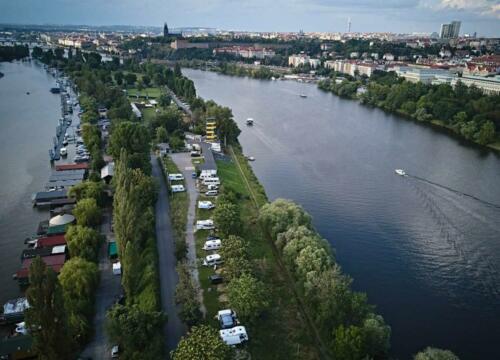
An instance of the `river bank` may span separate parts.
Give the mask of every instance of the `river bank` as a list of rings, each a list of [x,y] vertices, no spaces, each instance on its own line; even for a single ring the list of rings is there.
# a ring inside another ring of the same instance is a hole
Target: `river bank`
[[[361,106],[308,85],[294,82],[266,82],[186,69],[183,73],[194,81],[199,95],[230,107],[242,132],[238,138],[247,154],[255,157],[252,168],[271,200],[281,197],[290,198],[303,206],[313,216],[314,226],[336,248],[336,256],[346,273],[353,275],[355,289],[365,291],[393,330],[392,355],[399,358],[407,358],[429,344],[453,350],[462,358],[495,357],[496,350],[487,345],[499,332],[490,314],[500,314],[500,309],[494,300],[498,289],[499,269],[494,265],[500,257],[500,248],[495,240],[500,232],[494,220],[499,214],[496,210],[459,194],[471,194],[494,203],[500,203],[500,193],[491,190],[500,172],[500,160],[496,154],[479,150],[443,136],[428,126],[423,127],[370,107]],[[402,167],[424,181],[410,176],[404,181],[394,175],[394,169]],[[458,192],[454,192],[425,182],[426,178]],[[475,334],[473,347],[467,339],[471,327]],[[245,123],[247,117],[254,117],[254,127],[247,127]],[[299,99],[301,93],[307,94],[307,99]],[[476,270],[472,273],[468,270],[470,265]]]
[[[12,275],[19,268],[21,251],[25,246],[23,240],[35,234],[38,223],[48,218],[48,211],[33,208],[31,198],[32,194],[42,190],[52,171],[46,150],[50,147],[60,116],[60,96],[51,94],[49,90],[55,83],[55,79],[36,63],[20,62],[0,63],[0,69],[5,75],[0,82],[0,107],[1,111],[0,138],[2,149],[0,156],[2,167],[0,178],[2,185],[0,192],[1,203],[0,208],[0,279],[1,287],[0,304],[11,299],[22,295],[17,282],[12,280]]]

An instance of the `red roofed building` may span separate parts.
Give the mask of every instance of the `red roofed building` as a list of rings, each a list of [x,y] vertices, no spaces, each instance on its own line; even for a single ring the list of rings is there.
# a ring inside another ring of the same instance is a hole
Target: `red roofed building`
[[[51,247],[61,245],[66,245],[66,240],[64,235],[55,235],[53,236],[43,237],[38,239],[37,241],[36,248],[49,247]]]
[[[84,169],[82,170],[87,170],[88,168],[88,163],[70,163],[72,164],[68,164],[56,165],[55,167],[56,171],[75,170]]]
[[[494,75],[500,73],[500,55],[488,55],[479,57],[473,59],[468,62],[465,71],[464,69],[464,74],[469,75],[476,75],[483,76]]]
[[[57,255],[53,255],[41,257],[42,261],[55,272],[59,273],[63,266],[66,260],[66,254],[59,254]],[[16,276],[19,282],[23,284],[27,284],[29,276],[29,269],[31,264],[35,258],[31,258],[23,260],[22,264],[21,269],[17,271]]]

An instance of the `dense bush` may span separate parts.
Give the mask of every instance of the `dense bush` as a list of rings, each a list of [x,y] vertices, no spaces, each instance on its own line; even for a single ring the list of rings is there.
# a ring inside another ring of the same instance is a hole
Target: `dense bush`
[[[336,263],[328,245],[312,228],[310,216],[299,206],[289,201],[279,199],[274,202],[263,206],[260,213],[259,221],[274,241],[286,267],[295,280],[316,325],[328,343],[335,358],[344,359],[355,359],[381,357],[386,355],[389,348],[390,328],[386,325],[381,317],[373,313],[373,308],[369,305],[365,294],[351,291],[352,280],[341,272],[340,268]]]

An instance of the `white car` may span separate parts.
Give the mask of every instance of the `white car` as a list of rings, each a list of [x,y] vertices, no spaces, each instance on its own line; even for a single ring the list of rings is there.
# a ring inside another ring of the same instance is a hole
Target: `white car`
[[[111,350],[111,357],[112,359],[116,359],[119,358],[119,347],[118,345],[114,345]]]
[[[172,184],[171,189],[173,193],[180,192],[184,192],[185,190],[184,186],[182,185],[173,185]]]
[[[216,196],[218,195],[218,191],[216,190],[210,190],[204,193],[206,194],[204,195],[209,196]]]
[[[198,208],[201,209],[207,209],[209,210],[214,208],[216,206],[210,201],[198,201]]]
[[[17,323],[16,326],[15,332],[20,334],[25,335],[28,333],[25,322],[19,322],[21,323]]]

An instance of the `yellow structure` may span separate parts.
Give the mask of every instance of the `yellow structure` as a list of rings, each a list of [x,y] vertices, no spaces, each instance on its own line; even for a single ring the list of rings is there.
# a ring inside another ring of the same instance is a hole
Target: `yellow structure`
[[[216,128],[216,122],[214,121],[207,121],[206,124],[206,141],[209,142],[215,142],[217,141]]]

